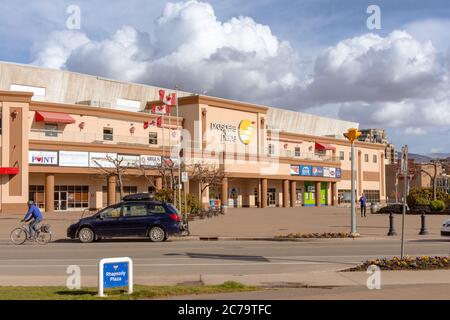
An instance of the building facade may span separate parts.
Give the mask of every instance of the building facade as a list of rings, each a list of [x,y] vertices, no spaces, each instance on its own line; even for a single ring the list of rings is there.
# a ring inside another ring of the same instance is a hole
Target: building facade
[[[118,201],[117,181],[108,172],[115,169],[109,160],[120,158],[126,169],[122,184],[125,193],[148,192],[151,178],[157,190],[163,187],[161,165],[167,161],[188,166],[197,163],[217,166],[223,173],[221,185],[204,189],[198,181],[190,179],[186,186],[188,192],[200,196],[203,204],[218,203],[227,207],[308,206],[331,206],[350,201],[350,144],[343,137],[343,131],[358,124],[242,102],[180,92],[178,115],[174,106],[168,115],[162,116],[151,112],[152,107],[162,104],[158,99],[158,88],[126,83],[63,71],[0,63],[1,153],[1,212],[23,212],[27,200],[32,199],[46,212],[99,208]],[[385,144],[357,141],[356,146],[356,194],[364,192],[370,202],[384,202],[386,198],[385,185]],[[172,172],[178,176],[178,169]],[[179,159],[180,150],[183,157]]]

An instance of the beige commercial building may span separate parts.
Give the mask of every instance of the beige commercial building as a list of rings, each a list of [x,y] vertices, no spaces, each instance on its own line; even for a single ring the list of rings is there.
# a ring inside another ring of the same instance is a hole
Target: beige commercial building
[[[1,212],[19,212],[25,210],[25,202],[31,198],[46,211],[83,210],[87,208],[99,208],[119,200],[117,194],[117,181],[105,173],[112,165],[109,159],[122,159],[126,170],[123,183],[125,193],[148,192],[150,177],[158,189],[162,187],[161,165],[167,162],[178,164],[179,150],[183,153],[183,163],[189,164],[200,163],[218,166],[224,173],[221,185],[201,191],[198,181],[190,179],[187,185],[189,193],[203,195],[203,204],[218,203],[231,207],[304,206],[334,205],[350,201],[350,145],[342,136],[349,127],[358,127],[355,123],[264,106],[183,92],[179,92],[179,114],[174,106],[170,108],[170,116],[153,112],[163,103],[159,99],[159,88],[123,82],[70,72],[0,62],[1,153],[0,188]],[[386,201],[385,182],[385,144],[357,141],[356,146],[356,188],[358,194],[365,192],[370,203]]]

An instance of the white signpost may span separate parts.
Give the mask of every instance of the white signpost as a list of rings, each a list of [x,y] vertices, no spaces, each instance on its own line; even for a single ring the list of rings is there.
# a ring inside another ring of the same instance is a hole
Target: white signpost
[[[128,294],[133,294],[133,265],[132,260],[128,257],[120,257],[118,258],[105,258],[100,260],[99,264],[98,291],[98,295],[101,297],[105,297],[104,290],[105,288],[109,288],[122,287],[128,286]]]

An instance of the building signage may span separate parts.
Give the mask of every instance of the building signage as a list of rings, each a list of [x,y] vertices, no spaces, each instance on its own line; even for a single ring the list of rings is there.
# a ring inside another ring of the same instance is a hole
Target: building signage
[[[297,165],[290,165],[290,174],[294,176],[297,176],[301,173],[299,172],[300,168],[298,165]]]
[[[178,168],[180,161],[180,159],[176,157],[163,157],[162,160],[162,165],[167,168],[172,168],[170,167],[177,168]]]
[[[98,167],[100,166],[106,168],[110,168],[114,167],[114,164],[107,158],[112,159],[116,159],[118,154],[114,153],[97,153],[91,152],[89,155],[89,166],[92,167]]]
[[[210,123],[210,129],[213,130],[217,131],[221,131],[221,142],[236,142],[237,140],[237,126],[233,125],[220,123],[219,123],[214,122]]]
[[[323,177],[323,167],[312,167],[312,176],[321,177]]]
[[[147,155],[141,155],[140,158],[140,162],[141,166],[146,167],[160,167],[161,165],[161,156]]]
[[[311,176],[312,172],[312,168],[311,166],[307,166],[301,165],[300,168],[300,175],[303,176]]]
[[[29,163],[29,164],[44,165],[58,165],[58,152],[56,151],[29,151],[28,155]]]
[[[135,168],[140,166],[140,156],[136,155],[118,155],[118,159],[119,161],[122,160],[122,162],[120,164],[121,167],[135,167]]]
[[[133,264],[131,259],[127,257],[122,258],[111,258],[101,259],[99,265],[99,296],[104,297],[104,288],[111,288],[128,286],[128,294],[131,294],[133,291]]]
[[[61,166],[74,167],[88,167],[89,165],[89,153],[87,152],[69,151],[59,151],[59,165]]]
[[[341,178],[341,168],[336,168],[336,178]]]
[[[251,141],[254,135],[255,131],[254,124],[255,122],[250,121],[252,120],[245,119],[240,122],[239,127],[239,137],[242,143],[246,145],[248,145]]]
[[[331,178],[335,178],[336,176],[336,171],[334,170],[337,170],[333,167],[330,167],[329,169],[329,173]]]

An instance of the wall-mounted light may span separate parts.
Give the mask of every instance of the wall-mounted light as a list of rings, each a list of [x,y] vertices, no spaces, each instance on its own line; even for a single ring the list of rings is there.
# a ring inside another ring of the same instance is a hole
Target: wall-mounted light
[[[130,132],[132,135],[135,131],[135,127],[134,126],[130,128]]]
[[[80,122],[79,125],[80,130],[84,129],[85,126],[85,122]]]

